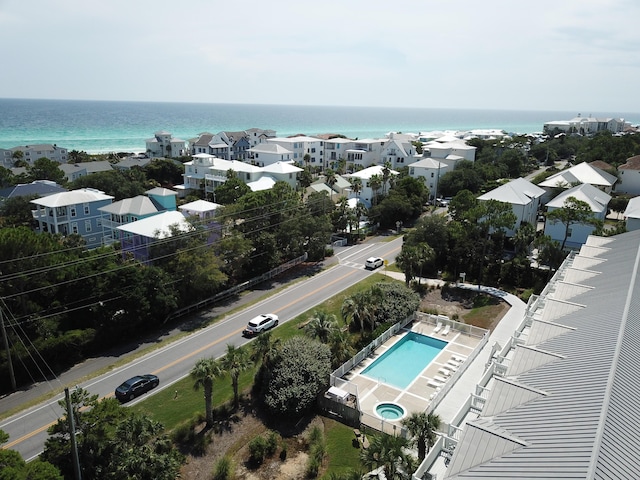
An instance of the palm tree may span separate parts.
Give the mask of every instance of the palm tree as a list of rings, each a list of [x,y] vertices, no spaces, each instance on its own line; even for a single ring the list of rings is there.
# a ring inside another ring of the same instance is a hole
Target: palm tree
[[[412,463],[409,456],[404,450],[408,445],[408,441],[400,436],[395,436],[384,434],[380,434],[372,437],[369,448],[361,450],[361,462],[369,469],[377,468],[381,466],[384,468],[385,476],[388,480],[392,480],[404,478],[409,476],[408,465]]]
[[[205,406],[205,414],[207,427],[211,427],[213,424],[212,397],[213,391],[213,380],[220,377],[224,374],[224,372],[219,362],[212,358],[204,358],[197,361],[189,374],[196,380],[194,384],[194,389],[198,391],[201,386],[204,390]]]
[[[331,352],[332,364],[333,368],[337,368],[352,357],[355,353],[353,346],[352,347],[350,336],[347,331],[340,329],[336,329],[331,335],[329,339],[329,345]]]
[[[403,245],[401,252],[396,256],[396,263],[398,267],[402,270],[405,275],[405,282],[407,286],[408,286],[415,275],[415,269],[417,262],[418,255],[416,247],[411,245]]]
[[[332,334],[337,328],[337,320],[335,316],[324,311],[315,311],[313,317],[305,327],[305,333],[311,337],[320,341],[323,343],[327,343]]]
[[[375,174],[371,176],[369,180],[369,184],[372,190],[373,195],[372,202],[373,205],[376,205],[377,203],[378,190],[381,188],[383,183],[382,176],[377,174]]]
[[[370,300],[366,292],[359,292],[345,299],[341,308],[341,313],[346,323],[349,318],[356,324],[360,326],[361,331],[364,331],[365,323],[367,323],[371,314],[371,309]]]
[[[334,192],[333,187],[337,182],[337,178],[336,174],[332,169],[328,169],[326,172],[326,183],[331,189],[331,197],[329,198],[333,199],[333,196]]]
[[[357,198],[362,190],[363,185],[362,183],[362,179],[359,177],[352,177],[350,180],[352,191],[354,194],[356,198]]]
[[[433,248],[426,243],[419,243],[416,249],[416,263],[419,270],[419,284],[420,284],[422,276],[424,266],[430,263],[435,257],[435,252]]]
[[[271,366],[280,348],[280,339],[273,336],[270,330],[259,335],[252,343],[252,359],[256,364],[260,363],[265,366]]]
[[[221,361],[221,365],[224,371],[230,375],[232,382],[232,386],[234,394],[234,407],[237,409],[239,405],[239,394],[238,390],[239,386],[239,377],[242,372],[249,369],[251,366],[251,359],[248,350],[243,348],[239,348],[233,345],[227,343],[227,350],[225,355]]]
[[[409,431],[418,450],[418,458],[419,462],[423,461],[428,450],[435,444],[436,436],[436,431],[440,428],[441,420],[439,416],[433,413],[417,412],[413,412],[410,416],[405,418],[402,422],[403,426]]]
[[[391,164],[388,160],[384,162],[382,172],[382,184],[383,196],[386,195],[386,188],[388,184],[391,174]]]

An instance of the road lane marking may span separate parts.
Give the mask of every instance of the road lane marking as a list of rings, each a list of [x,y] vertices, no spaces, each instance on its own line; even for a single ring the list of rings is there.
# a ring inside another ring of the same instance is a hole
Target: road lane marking
[[[151,373],[156,374],[161,372],[196,355],[201,352],[214,346],[225,340],[242,332],[243,327],[200,348],[195,351],[172,362]],[[352,270],[344,275],[329,282],[316,289],[309,292],[293,301],[274,311],[276,313],[288,308],[303,299],[317,293],[342,280],[356,273]],[[2,449],[8,449],[27,440],[37,434],[42,432],[58,421],[56,420],[25,435],[13,441],[1,446]],[[111,393],[100,398],[109,398],[115,395]]]

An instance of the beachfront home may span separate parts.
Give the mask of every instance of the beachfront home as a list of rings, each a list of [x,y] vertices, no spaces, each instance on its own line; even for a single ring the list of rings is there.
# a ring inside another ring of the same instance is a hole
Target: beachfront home
[[[547,134],[552,134],[559,131],[567,134],[592,135],[604,131],[608,131],[612,133],[616,133],[623,132],[629,124],[622,118],[616,118],[608,117],[602,118],[590,117],[582,117],[579,113],[578,116],[568,120],[552,121],[544,123],[543,128],[543,132]]]
[[[15,162],[20,158],[30,164],[41,158],[44,158],[61,163],[66,163],[68,160],[68,149],[59,147],[55,144],[37,144],[33,145],[18,146],[7,149],[0,149],[0,158],[2,161],[0,165],[6,168],[10,168],[14,166]]]
[[[114,197],[96,189],[84,188],[71,191],[57,193],[30,201],[38,208],[31,212],[38,225],[37,230],[41,232],[48,232],[65,236],[72,234],[78,234],[83,238],[88,249],[102,246],[102,222],[108,215],[100,209],[111,204]]]
[[[118,162],[112,165],[113,170],[126,171],[136,168],[143,168],[153,161],[145,154],[140,154],[136,155],[133,155],[123,158]]]
[[[607,193],[611,193],[614,185],[617,181],[617,177],[606,172],[598,167],[586,162],[582,162],[567,169],[550,176],[538,185],[539,186],[550,192],[554,189],[561,188],[565,189],[573,186],[577,184],[589,184]]]
[[[618,193],[623,193],[633,195],[640,195],[640,154],[627,159],[625,164],[619,165],[617,169],[618,171],[618,181],[615,186],[615,191]]]
[[[123,258],[132,257],[143,262],[149,261],[150,248],[159,240],[170,237],[176,232],[188,232],[193,231],[195,227],[189,222],[183,213],[175,211],[165,211],[157,214],[134,222],[119,226],[116,228],[121,246]]]
[[[516,222],[512,228],[506,230],[506,237],[512,237],[523,222],[535,226],[537,222],[537,215],[541,205],[541,199],[546,191],[523,178],[519,178],[510,181],[478,197],[480,201],[494,200],[506,203],[512,206],[512,210],[516,217]]]
[[[573,197],[587,203],[593,213],[593,218],[604,222],[606,217],[608,204],[611,199],[610,195],[589,184],[581,184],[563,192],[545,205],[548,213],[560,208],[564,207],[567,199]],[[569,230],[565,246],[569,248],[578,248],[585,243],[589,235],[593,233],[595,229],[594,225],[580,223],[576,223],[569,226]],[[557,242],[562,243],[565,236],[566,224],[559,222],[554,222],[547,220],[545,224],[544,234],[549,236]]]
[[[146,140],[146,150],[147,156],[154,158],[158,157],[163,158],[165,157],[170,158],[187,155],[186,145],[185,141],[177,138],[173,138],[171,133],[164,131],[159,131],[154,134],[154,137]]]

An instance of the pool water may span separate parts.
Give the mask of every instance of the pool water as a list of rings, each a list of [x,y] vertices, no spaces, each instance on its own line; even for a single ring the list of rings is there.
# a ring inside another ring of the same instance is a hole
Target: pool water
[[[404,408],[399,405],[392,403],[380,403],[376,408],[376,413],[381,417],[387,420],[397,420],[403,418],[405,414]]]
[[[409,332],[400,340],[364,370],[362,374],[382,382],[404,389],[429,365],[447,344],[447,342],[413,332]]]

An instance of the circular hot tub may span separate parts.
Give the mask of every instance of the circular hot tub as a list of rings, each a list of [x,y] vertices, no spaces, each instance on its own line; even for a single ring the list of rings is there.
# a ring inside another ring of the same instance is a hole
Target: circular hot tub
[[[406,413],[405,409],[401,406],[395,403],[389,402],[383,402],[376,405],[375,410],[376,414],[381,418],[385,420],[391,421],[395,421],[403,419],[405,417]]]

